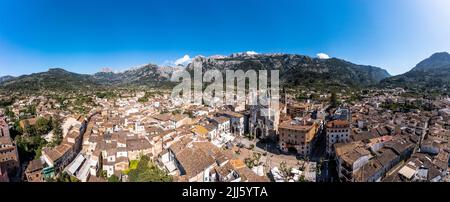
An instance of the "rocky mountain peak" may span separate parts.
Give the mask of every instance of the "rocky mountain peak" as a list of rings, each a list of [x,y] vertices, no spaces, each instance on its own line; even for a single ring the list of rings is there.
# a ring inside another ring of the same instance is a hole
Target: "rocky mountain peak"
[[[412,69],[414,70],[425,70],[436,69],[444,67],[450,67],[450,54],[447,52],[437,52],[439,53],[435,53],[428,58],[422,61],[416,65],[417,66]]]

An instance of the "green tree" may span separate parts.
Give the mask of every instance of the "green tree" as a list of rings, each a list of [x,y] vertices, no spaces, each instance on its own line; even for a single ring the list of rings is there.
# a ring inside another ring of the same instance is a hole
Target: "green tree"
[[[0,107],[7,107],[13,104],[14,102],[14,98],[10,98],[6,99],[1,99],[0,102]]]
[[[152,162],[148,156],[142,156],[138,164],[137,168],[132,170],[128,173],[130,183],[131,182],[170,182],[174,179],[170,176],[164,171],[159,168]]]
[[[29,136],[33,136],[37,135],[37,132],[35,127],[28,125],[30,124],[25,124],[25,127],[23,129],[23,133]]]
[[[97,97],[103,99],[103,98],[107,98],[108,99],[117,97],[117,95],[113,92],[97,92],[96,95]]]
[[[79,180],[71,176],[67,173],[65,171],[61,173],[60,173],[56,179],[57,182],[78,182]]]
[[[5,111],[5,115],[8,117],[12,119],[13,118],[15,118],[15,116],[14,112],[12,112],[10,107],[6,107]]]
[[[36,116],[36,107],[33,103],[32,105],[28,105],[26,111],[28,113],[34,116],[35,114]]]
[[[120,182],[119,176],[118,178],[116,175],[113,175],[107,179],[109,183],[110,182]]]
[[[283,175],[284,177],[288,177],[292,174],[291,172],[292,168],[287,166],[286,162],[284,161],[280,163],[280,169],[279,169]]]
[[[319,99],[319,95],[315,93],[311,93],[313,94],[310,94],[309,98],[313,100],[318,100]]]
[[[139,97],[138,102],[143,103],[147,102],[148,101],[148,97],[144,97],[146,96],[140,98]]]
[[[107,171],[106,170],[102,170],[99,172],[99,176],[105,179],[107,179]]]
[[[48,143],[41,136],[37,135],[30,136],[26,135],[20,135],[15,137],[15,141],[18,148],[19,154],[23,160],[31,160],[40,157],[42,148]]]
[[[34,159],[39,159],[42,155],[42,150],[44,145],[42,145],[38,146],[39,147],[35,150],[35,154]]]
[[[36,126],[36,131],[39,135],[43,135],[51,131],[52,126],[51,121],[52,120],[48,120],[42,117],[39,117],[36,122],[35,128]]]
[[[307,180],[306,180],[304,175],[303,174],[299,176],[299,182],[307,182]]]
[[[58,145],[62,142],[63,136],[63,131],[61,126],[61,122],[60,119],[56,118],[52,121],[53,134],[52,145],[54,146]]]
[[[189,117],[190,118],[194,118],[194,115],[192,111],[187,111],[186,113]]]
[[[21,127],[20,126],[20,121],[15,119],[14,124],[10,129],[10,134],[12,139],[15,139],[16,136],[24,134],[23,133],[23,131]]]
[[[47,182],[57,182],[54,178],[50,177],[44,177],[44,181]]]
[[[255,166],[257,166],[259,164],[261,156],[261,154],[259,153],[253,152],[255,153],[253,153],[251,158],[245,158],[244,161],[247,166],[247,167],[252,168]]]
[[[338,106],[338,102],[336,93],[334,92],[332,92],[330,98],[330,102],[329,100],[331,107],[336,107]]]

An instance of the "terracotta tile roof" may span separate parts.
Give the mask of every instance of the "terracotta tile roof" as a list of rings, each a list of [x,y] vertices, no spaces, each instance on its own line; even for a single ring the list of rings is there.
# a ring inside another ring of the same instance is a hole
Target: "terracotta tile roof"
[[[151,148],[151,144],[147,140],[143,138],[138,138],[140,139],[133,139],[127,140],[126,144],[128,151],[133,150],[133,151],[138,150],[142,150],[149,149]]]
[[[176,158],[182,167],[185,172],[185,174],[189,179],[195,176],[204,171],[204,170],[210,166],[214,165],[215,161],[213,158],[202,151],[198,149],[194,148],[187,148],[182,151],[178,154],[177,154]]]
[[[327,128],[333,128],[337,127],[341,128],[342,127],[349,127],[350,123],[348,121],[342,120],[335,120],[331,121],[326,124]]]
[[[54,162],[61,158],[61,157],[72,149],[72,148],[70,145],[66,144],[63,143],[63,144],[57,146],[56,148],[52,149],[48,148],[44,148],[43,151],[48,157],[50,160]]]

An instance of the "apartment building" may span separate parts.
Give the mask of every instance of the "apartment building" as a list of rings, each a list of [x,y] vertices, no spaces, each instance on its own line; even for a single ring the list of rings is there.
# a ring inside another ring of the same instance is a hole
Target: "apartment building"
[[[317,134],[319,130],[319,124],[311,119],[301,118],[295,118],[295,119],[282,122],[279,126],[279,146],[284,152],[288,152],[292,151],[303,156],[307,156],[311,153],[314,141]]]

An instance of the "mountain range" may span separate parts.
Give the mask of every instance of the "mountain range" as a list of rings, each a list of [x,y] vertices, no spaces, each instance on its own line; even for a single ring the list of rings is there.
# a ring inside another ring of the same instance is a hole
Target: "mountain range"
[[[0,77],[0,84],[7,81],[14,79],[15,77],[8,75],[6,76]]]
[[[45,72],[37,73],[15,77],[10,76],[0,77],[0,89],[12,91],[71,90],[129,86],[161,86],[170,84],[169,79],[173,71],[185,68],[190,71],[196,66],[201,66],[203,70],[216,69],[223,72],[228,69],[235,70],[240,69],[245,71],[250,69],[257,70],[263,69],[272,70],[280,70],[280,83],[287,87],[294,87],[298,86],[327,88],[331,86],[343,88],[377,86],[385,87],[414,86],[428,87],[433,86],[444,87],[448,86],[450,79],[450,54],[444,52],[434,54],[429,58],[419,63],[410,71],[404,74],[392,77],[386,70],[378,67],[355,64],[338,58],[322,59],[296,54],[267,54],[239,53],[228,56],[213,56],[209,57],[197,56],[185,67],[178,66],[174,67],[149,64],[127,70],[123,72],[113,72],[106,69],[93,75],[73,73],[60,68],[52,68]]]
[[[315,86],[326,87],[330,86],[353,87],[357,87],[374,85],[385,78],[390,77],[390,74],[385,70],[378,67],[359,65],[337,58],[325,59],[313,58],[308,56],[292,54],[251,54],[243,53],[241,54],[233,54],[227,57],[223,56],[207,57],[199,56],[193,59],[186,69],[190,70],[195,66],[202,66],[203,70],[212,69],[216,69],[222,72],[228,69],[235,70],[242,69],[244,72],[250,69],[257,70],[263,69],[280,71],[280,82],[285,86],[304,86],[308,87]]]
[[[380,82],[380,86],[387,87],[402,87],[414,90],[421,91],[431,91],[439,89],[439,90],[448,91],[450,84],[450,54],[446,52],[440,52],[432,55],[428,58],[422,61],[409,71],[403,74],[384,79]]]
[[[92,79],[98,83],[102,85],[114,85],[118,86],[127,85],[151,85],[156,84],[167,81],[170,75],[164,75],[164,71],[160,71],[160,67],[156,65],[152,64],[148,64],[137,68],[133,68],[126,71],[117,73],[111,72],[99,72],[92,75]]]
[[[92,75],[86,74],[81,74],[70,72],[61,68],[52,68],[45,72],[37,73],[15,77],[0,77],[0,88],[5,90],[16,91],[30,91],[51,90],[74,91],[72,90],[102,88],[115,86],[119,86],[123,87],[132,85],[137,86],[144,85],[148,86],[163,85],[168,82],[169,76],[162,71],[161,72],[158,66],[150,64],[139,67],[130,69],[126,71],[117,73],[105,71],[99,72]]]

